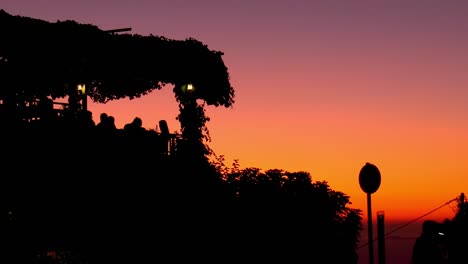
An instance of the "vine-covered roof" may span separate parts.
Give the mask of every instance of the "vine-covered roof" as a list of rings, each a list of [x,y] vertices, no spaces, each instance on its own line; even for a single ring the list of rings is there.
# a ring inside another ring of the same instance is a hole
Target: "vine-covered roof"
[[[82,24],[71,20],[52,22],[27,17],[11,15],[0,9],[0,98],[10,95],[20,95],[26,98],[41,96],[64,97],[79,84],[84,82],[87,86],[87,93],[94,102],[104,103],[111,100],[126,98],[133,99],[162,88],[167,84],[173,84],[176,98],[180,97],[183,92],[182,85],[190,83],[197,88],[191,92],[197,99],[202,99],[209,105],[230,107],[234,102],[234,90],[230,83],[228,70],[223,61],[222,52],[209,49],[206,45],[195,39],[175,40],[153,35],[146,36],[137,34],[112,34],[91,24]]]

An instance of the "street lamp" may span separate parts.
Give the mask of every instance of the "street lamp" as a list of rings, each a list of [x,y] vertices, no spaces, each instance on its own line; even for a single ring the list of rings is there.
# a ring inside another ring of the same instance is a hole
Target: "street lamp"
[[[194,85],[190,83],[189,84],[185,84],[181,86],[181,88],[182,92],[186,93],[193,92],[195,89]]]
[[[78,95],[82,97],[80,98],[82,102],[83,109],[81,110],[86,111],[87,111],[87,100],[86,89],[86,85],[84,84],[78,84],[77,87]]]

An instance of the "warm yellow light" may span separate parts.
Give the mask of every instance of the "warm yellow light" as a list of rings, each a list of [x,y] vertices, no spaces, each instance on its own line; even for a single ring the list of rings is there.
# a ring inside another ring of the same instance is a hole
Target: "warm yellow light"
[[[184,84],[180,86],[182,87],[181,88],[182,92],[186,93],[189,92],[189,93],[194,91],[195,89],[194,85],[192,84]]]
[[[77,86],[77,90],[82,94],[85,94],[85,85],[83,84],[81,84]]]

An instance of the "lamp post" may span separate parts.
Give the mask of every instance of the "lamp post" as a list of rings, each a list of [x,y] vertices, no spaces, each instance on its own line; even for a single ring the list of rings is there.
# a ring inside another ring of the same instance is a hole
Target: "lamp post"
[[[196,87],[191,83],[186,83],[179,86],[181,92],[179,102],[180,112],[179,119],[181,123],[181,131],[183,142],[183,149],[181,153],[184,155],[190,155],[193,161],[194,154],[198,154],[202,151],[200,143],[203,137],[202,130],[202,123],[204,119],[199,116],[204,114],[199,109],[196,98]]]
[[[368,222],[368,236],[369,258],[369,264],[374,264],[373,243],[372,221],[371,198],[371,194],[377,191],[380,185],[381,181],[381,175],[379,170],[376,166],[372,164],[367,162],[361,169],[359,175],[359,183],[361,188],[367,195],[367,200]]]
[[[82,102],[82,109],[83,111],[87,111],[87,102],[86,85],[84,84],[79,84],[77,87],[78,93],[81,98],[80,98]]]

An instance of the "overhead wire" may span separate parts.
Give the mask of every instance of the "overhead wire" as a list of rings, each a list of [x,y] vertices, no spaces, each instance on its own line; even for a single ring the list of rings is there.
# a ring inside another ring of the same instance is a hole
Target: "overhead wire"
[[[413,223],[430,214],[446,206],[455,201],[459,200],[459,197],[457,197],[452,199],[424,214],[406,223],[401,225],[394,229],[384,234],[384,237],[393,233]],[[368,242],[367,242],[362,245],[357,248],[359,249],[369,244],[369,242]],[[377,238],[375,238],[371,241],[373,242],[377,240]]]

